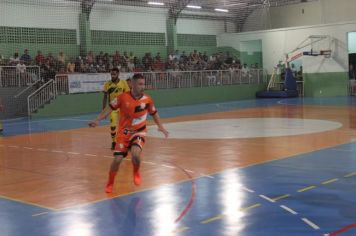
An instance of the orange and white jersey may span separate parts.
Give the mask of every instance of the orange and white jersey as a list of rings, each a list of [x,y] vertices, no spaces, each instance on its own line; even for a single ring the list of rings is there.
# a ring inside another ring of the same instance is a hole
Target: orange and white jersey
[[[119,125],[119,134],[125,130],[131,132],[141,132],[146,130],[146,122],[148,114],[154,115],[157,111],[154,105],[151,97],[145,94],[144,94],[139,98],[137,99],[132,96],[131,92],[125,92],[118,96],[110,102],[110,107],[114,110],[120,109],[121,115]]]

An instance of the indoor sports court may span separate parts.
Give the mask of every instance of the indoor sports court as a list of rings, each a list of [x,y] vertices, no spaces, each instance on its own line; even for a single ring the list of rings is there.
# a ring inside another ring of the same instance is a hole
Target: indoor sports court
[[[356,100],[354,93],[356,57],[356,26],[355,7],[350,0],[255,0],[163,1],[75,0],[0,0],[0,183],[0,236],[7,236],[104,236],[108,235],[163,236],[171,235],[294,236],[356,236]],[[113,79],[113,68],[119,68],[119,78],[132,87],[129,92],[133,97],[137,87],[133,75],[141,73],[145,82],[145,93],[152,97],[164,127],[170,132],[168,138],[158,131],[152,116],[148,118],[140,169],[142,181],[139,186],[134,185],[132,155],[125,157],[116,176],[112,194],[105,192],[109,168],[113,160],[112,140],[112,118],[103,119],[98,127],[89,127],[88,123],[94,120],[111,98],[103,98],[103,84]]]

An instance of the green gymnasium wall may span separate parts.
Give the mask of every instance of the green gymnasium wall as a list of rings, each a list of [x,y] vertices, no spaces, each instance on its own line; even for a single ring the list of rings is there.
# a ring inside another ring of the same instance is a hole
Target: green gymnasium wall
[[[205,35],[183,34],[177,34],[177,39],[178,49],[180,52],[185,51],[187,56],[192,52],[195,50],[202,53],[206,52],[208,56],[209,55],[210,55],[217,52],[217,44],[216,35]]]
[[[60,50],[63,50],[67,57],[74,57],[79,55],[79,45],[77,45],[77,35],[76,30],[68,29],[35,28],[21,27],[10,27],[0,26],[0,53],[8,59],[17,51],[21,57],[23,53],[24,49],[29,49],[30,54],[33,58],[40,49],[45,56],[50,52],[53,56],[57,56]],[[92,41],[92,51],[96,54],[101,51],[113,54],[117,49],[121,52],[132,52],[137,56],[142,57],[147,52],[151,52],[154,57],[158,51],[164,59],[167,57],[167,53],[165,33],[134,32],[90,30]],[[183,34],[177,34],[178,48],[180,52],[185,51],[187,55],[195,50],[210,55],[217,52],[223,52],[230,51],[233,55],[240,56],[240,53],[231,47],[227,47],[217,48],[216,35],[205,35]]]
[[[151,90],[147,90],[146,92],[151,95],[154,100],[157,107],[168,107],[184,105],[219,102],[248,99],[255,99],[255,92],[264,89],[266,85],[260,84],[262,85],[235,85],[215,87],[181,89]],[[88,94],[64,95],[60,96],[50,104],[47,105],[36,113],[32,114],[34,118],[57,116],[61,116],[74,115],[88,113],[97,113],[101,110],[103,93],[86,93]]]
[[[162,54],[160,55],[165,58],[167,54],[166,50],[165,33],[134,32],[113,31],[107,31],[91,30],[92,44],[92,48],[95,54],[101,51],[106,52],[113,54],[117,50],[119,50],[121,54],[126,51],[128,53],[133,52],[135,56],[143,57],[146,52],[151,52],[154,57],[158,51]]]
[[[311,74],[305,73],[303,74],[304,84],[304,88],[305,92],[304,93],[305,97],[327,97],[344,96],[348,95],[347,87],[348,81],[348,74],[345,72],[335,72],[333,73],[316,73]]]
[[[8,58],[13,56],[14,52],[18,52],[20,57],[22,55],[25,49],[29,49],[29,52],[32,57],[36,56],[38,50],[41,50],[44,55],[47,55],[50,51],[53,56],[57,56],[60,50],[63,50],[67,56],[75,56],[79,54],[79,47],[76,42],[77,41],[76,30],[68,29],[61,29],[39,28],[17,27],[10,27],[0,26],[0,50],[1,54]]]
[[[262,52],[255,52],[251,54],[250,54],[246,52],[240,52],[240,57],[241,63],[245,64],[246,63],[249,68],[251,64],[253,64],[258,63],[260,68],[261,68],[263,64],[262,57]]]

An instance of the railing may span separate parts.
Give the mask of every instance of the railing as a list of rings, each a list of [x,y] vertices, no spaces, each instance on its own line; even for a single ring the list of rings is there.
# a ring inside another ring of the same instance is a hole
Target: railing
[[[55,80],[56,84],[57,94],[61,95],[62,94],[69,94],[69,88],[68,79],[68,75],[66,74],[59,74],[55,76]]]
[[[28,96],[27,100],[28,110],[28,114],[29,116],[40,107],[42,106],[51,100],[55,98],[56,98],[57,94],[56,84],[54,80],[50,80],[34,92]]]
[[[263,82],[266,78],[264,71],[259,69],[252,69],[251,71],[245,72],[241,70],[225,70],[193,71],[178,71],[156,72],[147,72],[141,73],[144,75],[146,82],[146,89],[162,89],[181,88],[202,87],[219,86],[223,85],[242,84],[258,84]]]
[[[19,69],[15,66],[0,66],[0,87],[16,87],[27,86],[32,84],[39,80],[40,80],[40,67],[38,66],[26,66],[26,69],[22,70]]]
[[[41,80],[37,80],[37,81],[24,89],[17,94],[13,96],[15,97],[13,98],[17,98],[24,94],[28,91],[37,87],[38,89],[39,85],[40,87],[42,82]]]
[[[249,71],[239,70],[218,70],[196,71],[176,71],[154,72],[143,72],[146,82],[146,89],[164,89],[181,88],[204,87],[239,84],[259,84],[267,81],[267,75],[265,71],[261,69],[250,69]],[[60,75],[56,75],[55,79],[56,81],[58,94],[68,94],[69,92],[68,76],[65,73]]]

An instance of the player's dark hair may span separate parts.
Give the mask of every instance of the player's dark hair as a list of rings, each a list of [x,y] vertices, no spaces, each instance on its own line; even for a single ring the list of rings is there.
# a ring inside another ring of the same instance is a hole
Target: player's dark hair
[[[136,80],[140,79],[144,79],[144,76],[142,74],[138,73],[137,74],[133,74],[135,75],[131,78],[136,81]]]
[[[119,73],[121,71],[116,67],[114,67],[114,69],[113,67],[111,71],[115,71]]]

